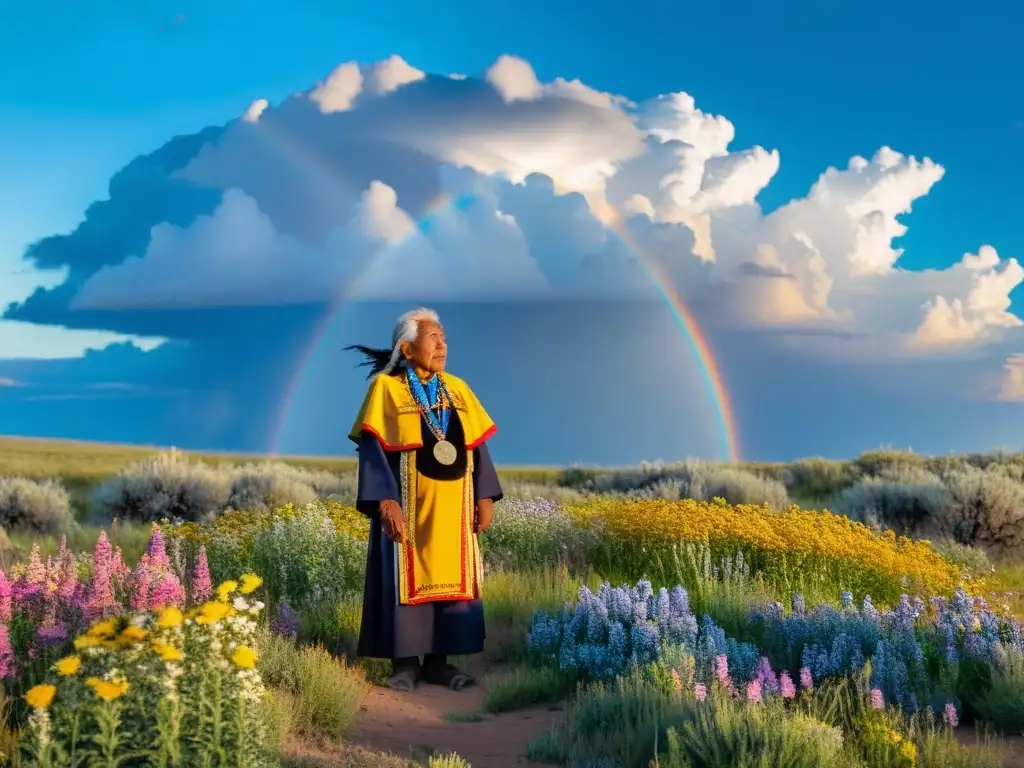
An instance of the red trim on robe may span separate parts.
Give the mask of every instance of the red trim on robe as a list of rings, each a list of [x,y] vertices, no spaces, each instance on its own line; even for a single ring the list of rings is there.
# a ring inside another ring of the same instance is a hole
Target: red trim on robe
[[[361,429],[375,436],[386,451],[399,452],[418,449],[423,447],[421,443],[417,443],[395,446],[388,444],[380,434],[365,422],[361,425]]]
[[[492,424],[492,426],[477,440],[467,444],[467,450],[472,450],[476,448],[496,433],[498,425]]]

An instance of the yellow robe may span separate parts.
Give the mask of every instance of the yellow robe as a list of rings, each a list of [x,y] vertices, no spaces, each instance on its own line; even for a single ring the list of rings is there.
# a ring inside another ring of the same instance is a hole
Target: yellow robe
[[[478,539],[473,530],[475,510],[473,482],[473,450],[494,434],[497,428],[467,384],[453,374],[445,373],[441,375],[463,429],[468,457],[466,476],[455,480],[435,480],[416,471],[416,450],[422,447],[422,414],[410,392],[405,376],[379,375],[373,379],[349,436],[357,444],[363,432],[374,435],[387,452],[400,452],[399,486],[406,527],[406,545],[395,544],[399,604],[410,605],[439,601],[471,600],[479,596],[482,568]]]

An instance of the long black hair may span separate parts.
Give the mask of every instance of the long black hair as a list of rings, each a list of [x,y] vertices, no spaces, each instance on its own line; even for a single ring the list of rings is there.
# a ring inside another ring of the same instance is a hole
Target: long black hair
[[[369,367],[370,370],[366,379],[370,379],[379,374],[388,368],[393,352],[391,349],[379,349],[357,344],[344,347],[345,351],[356,350],[362,354],[364,358],[361,362],[357,364],[357,367]]]

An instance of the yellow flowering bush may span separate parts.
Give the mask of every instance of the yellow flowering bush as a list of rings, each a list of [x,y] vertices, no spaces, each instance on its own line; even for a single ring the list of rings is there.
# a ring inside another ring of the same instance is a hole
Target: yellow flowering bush
[[[108,619],[95,624],[74,641],[74,653],[54,663],[50,680],[29,690],[24,697],[31,710],[24,744],[28,765],[43,767],[71,765],[181,767],[231,764],[257,767],[276,764],[267,744],[264,711],[266,693],[257,667],[256,620],[264,606],[252,596],[262,583],[261,578],[248,573],[236,581],[226,582],[216,589],[217,598],[185,613],[175,607]]]
[[[878,601],[892,601],[905,592],[917,594],[951,594],[963,581],[961,569],[943,558],[926,542],[897,537],[891,530],[881,535],[843,516],[793,507],[782,512],[763,505],[729,505],[718,499],[713,502],[605,499],[569,508],[578,523],[593,526],[598,533],[595,567],[604,572],[624,573],[634,577],[646,574],[655,578],[671,561],[680,544],[707,543],[715,560],[742,552],[752,571],[791,591],[812,586],[836,591],[847,589],[860,594],[869,594]]]

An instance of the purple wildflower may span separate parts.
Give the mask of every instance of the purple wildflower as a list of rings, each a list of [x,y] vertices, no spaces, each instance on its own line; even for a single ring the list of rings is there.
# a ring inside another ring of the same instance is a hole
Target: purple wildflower
[[[292,607],[287,602],[283,601],[279,603],[275,618],[272,624],[272,631],[278,634],[286,637],[295,638],[298,633],[300,625],[300,620],[298,615]]]
[[[695,699],[699,702],[705,701],[707,694],[707,689],[705,685],[699,682],[694,684],[694,693]]]
[[[36,634],[36,640],[42,647],[57,647],[63,645],[67,640],[69,635],[69,631],[67,626],[63,624],[48,624],[37,629]]]

